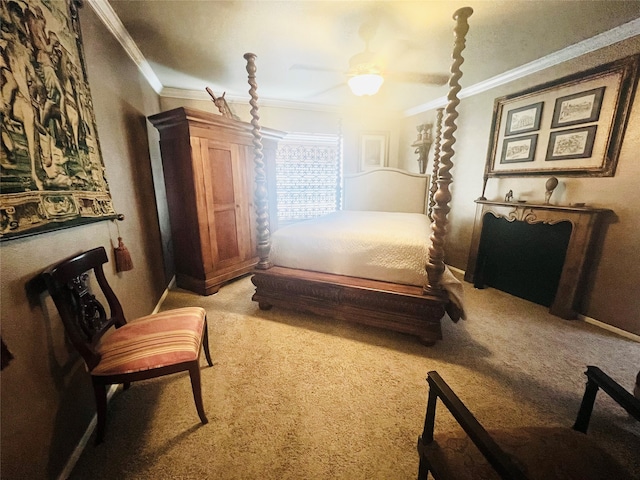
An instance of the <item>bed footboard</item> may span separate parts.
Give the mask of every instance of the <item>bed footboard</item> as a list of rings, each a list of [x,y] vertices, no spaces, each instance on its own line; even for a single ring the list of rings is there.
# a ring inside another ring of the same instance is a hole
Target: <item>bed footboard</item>
[[[268,310],[273,306],[302,311],[341,320],[358,323],[415,336],[425,345],[432,345],[442,338],[441,320],[445,313],[445,306],[439,297],[424,294],[422,288],[336,275],[292,269],[275,266],[267,270],[257,270],[251,280],[257,289],[251,300],[257,301],[261,309]]]

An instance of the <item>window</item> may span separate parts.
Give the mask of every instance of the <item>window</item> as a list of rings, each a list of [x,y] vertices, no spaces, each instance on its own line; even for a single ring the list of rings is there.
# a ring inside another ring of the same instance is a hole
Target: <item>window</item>
[[[340,209],[341,161],[341,140],[340,135],[292,133],[280,141],[276,155],[276,188],[278,221],[280,225],[323,215]]]

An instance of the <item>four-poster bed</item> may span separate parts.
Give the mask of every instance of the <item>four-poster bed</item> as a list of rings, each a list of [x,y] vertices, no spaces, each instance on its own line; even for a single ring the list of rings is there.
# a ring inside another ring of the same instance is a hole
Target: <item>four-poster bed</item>
[[[461,285],[444,265],[444,250],[451,196],[450,191],[453,148],[459,98],[462,57],[468,25],[467,20],[473,11],[467,7],[455,12],[454,44],[448,98],[444,119],[444,133],[436,141],[437,164],[430,187],[428,175],[421,175],[422,188],[430,198],[422,197],[421,213],[381,213],[393,217],[376,218],[372,233],[363,233],[368,226],[361,224],[361,216],[353,217],[353,211],[335,212],[339,224],[356,227],[356,240],[344,240],[347,234],[341,231],[339,239],[324,236],[323,223],[329,223],[327,219],[302,222],[302,230],[316,236],[307,241],[299,231],[279,230],[272,235],[269,229],[269,218],[266,173],[262,150],[258,111],[255,54],[246,54],[255,154],[255,206],[256,210],[258,262],[252,280],[256,288],[253,298],[263,310],[275,307],[291,308],[414,335],[429,346],[442,338],[440,323],[446,312],[454,322],[465,315],[461,303]],[[422,253],[406,253],[412,248],[405,241],[405,229],[410,223],[421,236]],[[390,277],[372,264],[374,257],[386,257],[400,251],[391,262],[395,275]],[[407,268],[399,263],[416,254],[422,275],[416,280],[410,278]],[[384,222],[390,222],[385,229],[393,234],[383,254],[372,243],[383,236]],[[296,249],[305,242],[309,243],[312,254]],[[338,247],[334,252],[327,249],[332,243]],[[281,244],[285,236],[294,243]],[[360,252],[352,258],[347,252]]]

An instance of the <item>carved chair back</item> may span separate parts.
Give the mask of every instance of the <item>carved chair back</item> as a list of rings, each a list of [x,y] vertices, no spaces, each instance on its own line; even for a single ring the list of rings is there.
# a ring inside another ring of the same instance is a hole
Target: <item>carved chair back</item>
[[[115,294],[106,279],[103,268],[104,264],[109,261],[104,247],[99,247],[66,259],[48,268],[42,275],[54,302],[59,312],[66,331],[72,343],[84,359],[89,369],[93,369],[100,361],[100,356],[95,347],[103,335],[113,326],[118,328],[126,324],[122,307]],[[103,305],[91,291],[91,272],[93,272],[95,279],[107,302],[109,309],[109,316]]]

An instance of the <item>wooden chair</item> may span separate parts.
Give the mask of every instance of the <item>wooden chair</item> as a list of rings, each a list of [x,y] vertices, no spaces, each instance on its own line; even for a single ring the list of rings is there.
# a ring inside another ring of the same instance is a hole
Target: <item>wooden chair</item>
[[[557,479],[621,479],[632,478],[628,472],[586,434],[597,392],[600,388],[609,395],[635,419],[640,420],[640,401],[624,389],[597,367],[589,366],[586,372],[587,384],[574,428],[550,427],[528,427],[487,431],[477,420],[441,377],[434,371],[428,373],[429,392],[423,433],[418,440],[418,450],[420,457],[418,479],[425,480],[430,471],[434,479]],[[463,429],[460,433],[442,434],[434,441],[435,412],[438,397]]]
[[[59,312],[67,334],[74,346],[82,356],[92,380],[97,409],[97,429],[96,444],[103,442],[105,432],[107,403],[106,390],[107,385],[123,383],[126,390],[131,382],[158,377],[183,371],[189,371],[196,408],[202,424],[208,423],[202,400],[199,358],[203,346],[208,365],[212,366],[209,348],[206,311],[199,307],[185,307],[146,316],[127,322],[121,305],[105,278],[103,266],[108,260],[105,248],[99,247],[64,260],[44,271],[42,276]],[[109,317],[104,307],[91,291],[91,270],[95,275],[95,279],[109,307]]]

